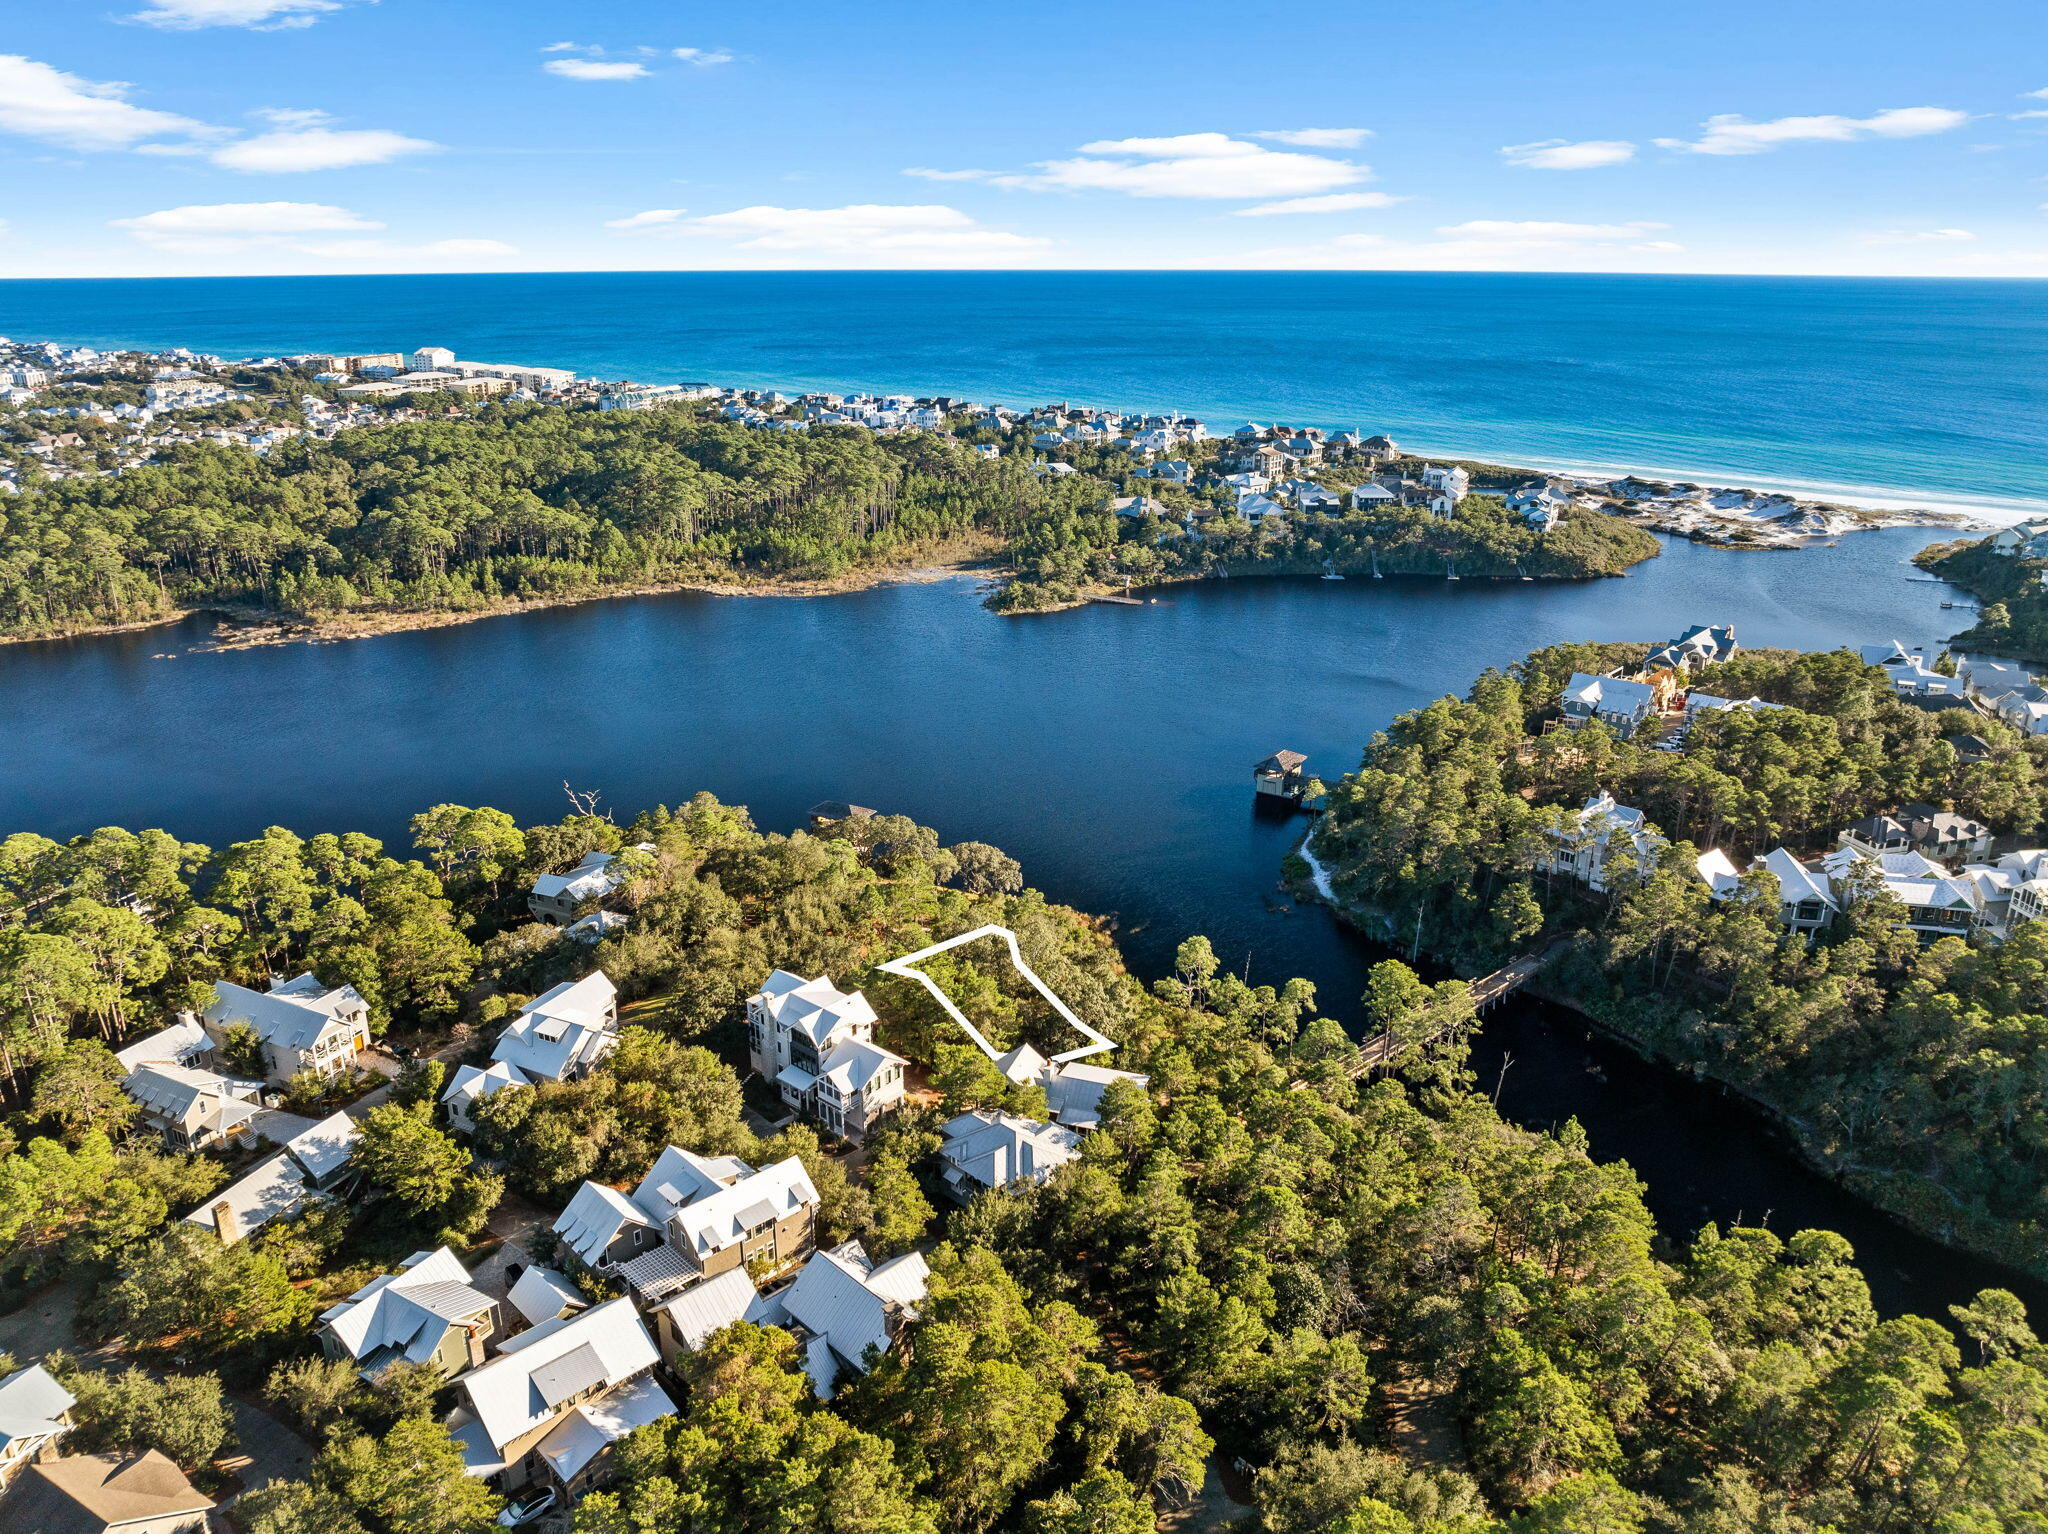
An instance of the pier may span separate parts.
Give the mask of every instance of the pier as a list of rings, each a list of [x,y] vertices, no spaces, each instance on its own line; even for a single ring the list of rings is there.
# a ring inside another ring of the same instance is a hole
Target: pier
[[[1469,983],[1470,995],[1475,1014],[1481,1014],[1526,983],[1555,955],[1561,945],[1553,944],[1533,953],[1520,956],[1501,968]],[[1364,1041],[1356,1051],[1337,1062],[1343,1073],[1356,1080],[1395,1065],[1410,1044],[1391,1032],[1383,1032]],[[1419,1041],[1425,1045],[1439,1041],[1455,1025],[1447,1023]],[[1308,1083],[1298,1079],[1291,1084],[1298,1090]]]

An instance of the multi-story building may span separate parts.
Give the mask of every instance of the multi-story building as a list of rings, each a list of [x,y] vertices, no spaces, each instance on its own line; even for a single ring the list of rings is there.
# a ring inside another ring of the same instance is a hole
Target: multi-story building
[[[304,1069],[335,1077],[354,1068],[358,1054],[370,1045],[370,1025],[366,1000],[350,985],[327,987],[309,972],[288,981],[274,982],[268,992],[257,992],[226,981],[215,982],[215,998],[202,1015],[205,1031],[217,1049],[230,1029],[240,1024],[249,1026],[261,1043],[267,1080],[282,1084]]]
[[[784,1103],[819,1120],[828,1131],[859,1143],[886,1112],[903,1102],[906,1059],[872,1042],[877,1015],[861,993],[842,993],[824,976],[811,980],[777,969],[746,1003],[752,1069],[774,1085]]]

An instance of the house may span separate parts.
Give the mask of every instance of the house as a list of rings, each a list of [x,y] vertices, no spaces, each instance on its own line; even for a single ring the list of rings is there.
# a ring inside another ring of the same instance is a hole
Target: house
[[[1963,936],[1986,921],[1983,896],[1974,879],[1955,876],[1945,867],[1914,851],[1871,854],[1846,844],[1821,861],[1834,883],[1838,903],[1844,903],[1858,885],[1879,887],[1906,908],[1905,926],[1925,937]]]
[[[545,1322],[505,1341],[500,1356],[456,1378],[461,1403],[446,1420],[462,1451],[467,1474],[491,1480],[500,1492],[513,1493],[538,1483],[573,1497],[599,1477],[611,1446],[636,1428],[675,1414],[674,1403],[650,1375],[660,1357],[631,1300],[620,1297],[570,1317]]]
[[[750,1065],[765,1080],[773,1084],[785,1104],[820,1121],[830,1132],[858,1143],[903,1100],[906,1059],[873,1043],[877,1014],[861,993],[841,993],[826,976],[809,980],[778,968],[746,1002]]]
[[[2048,519],[2035,519],[2000,530],[1989,537],[1986,541],[1990,548],[2009,557],[2048,557]]]
[[[1238,516],[1256,525],[1271,519],[1283,519],[1288,508],[1269,496],[1261,493],[1252,492],[1243,494],[1238,497],[1235,509]]]
[[[1428,465],[1422,470],[1422,482],[1430,492],[1427,504],[1432,512],[1439,517],[1449,517],[1470,491],[1470,475],[1463,467]]]
[[[1657,689],[1648,683],[1574,672],[1561,694],[1560,705],[1566,726],[1577,727],[1596,721],[1609,727],[1624,738],[1631,736],[1656,711]]]
[[[70,1415],[76,1398],[37,1363],[0,1378],[0,1489],[6,1488],[21,1469],[54,1447],[72,1425]]]
[[[1793,930],[1810,934],[1825,926],[1839,911],[1830,879],[1818,864],[1803,863],[1782,846],[1755,860],[1751,867],[1769,873],[1778,883],[1782,924]]]
[[[234,1142],[253,1143],[251,1123],[261,1108],[262,1083],[223,1076],[210,1070],[163,1061],[145,1061],[134,1066],[122,1081],[123,1091],[140,1107],[139,1123],[163,1138],[172,1149],[199,1150]]]
[[[1046,1094],[1049,1114],[1055,1122],[1076,1129],[1093,1129],[1099,1125],[1101,1099],[1108,1086],[1117,1081],[1126,1081],[1141,1089],[1149,1086],[1149,1078],[1141,1074],[1070,1061],[1056,1065],[1027,1042],[995,1059],[996,1068],[1014,1084],[1039,1086]]]
[[[381,1275],[320,1315],[322,1348],[330,1359],[355,1361],[364,1380],[373,1380],[386,1368],[399,1361],[430,1366],[446,1379],[484,1363],[484,1344],[496,1329],[496,1302],[470,1284],[468,1272],[454,1253],[445,1247],[409,1255],[396,1274]]]
[[[1698,877],[1707,887],[1711,899],[1720,900],[1731,897],[1739,889],[1740,873],[1726,853],[1718,849],[1710,849],[1696,858],[1695,867]]]
[[[1171,515],[1164,504],[1150,497],[1142,496],[1114,497],[1110,503],[1110,508],[1115,515],[1137,518],[1149,516],[1167,518]]]
[[[1703,667],[1730,659],[1737,653],[1738,648],[1731,626],[1696,625],[1675,640],[1653,649],[1642,665],[1642,675],[1668,669],[1684,677]]]
[[[36,1534],[204,1534],[215,1503],[197,1491],[176,1464],[154,1448],[139,1454],[105,1454],[70,1456],[32,1465],[0,1505],[0,1528]]]
[[[1398,504],[1400,497],[1377,483],[1368,483],[1357,486],[1351,493],[1352,508],[1359,510],[1383,510]]]
[[[204,1067],[211,1063],[212,1042],[199,1020],[189,1014],[181,1014],[177,1022],[144,1037],[115,1052],[115,1059],[130,1072],[144,1063],[167,1062],[189,1067]]]
[[[1532,526],[1546,532],[1556,525],[1570,505],[1570,498],[1557,493],[1546,482],[1511,490],[1504,499],[1507,511]]]
[[[553,1227],[565,1247],[593,1270],[615,1273],[649,1304],[732,1269],[756,1262],[772,1268],[785,1265],[814,1249],[813,1224],[821,1201],[800,1160],[793,1156],[759,1171],[737,1157],[708,1158],[671,1146],[665,1150],[630,1197],[602,1184],[583,1182]]]
[[[589,1300],[566,1276],[553,1269],[535,1265],[525,1269],[512,1284],[508,1294],[508,1303],[527,1325],[532,1326],[565,1317],[589,1307]]]
[[[1272,492],[1275,497],[1303,511],[1335,511],[1341,504],[1340,494],[1312,481],[1296,478],[1283,481],[1274,487]]]
[[[492,1062],[514,1068],[530,1081],[558,1081],[579,1079],[612,1052],[617,1042],[617,989],[603,971],[598,970],[575,981],[560,983],[532,1000],[507,1024],[493,1048]]]
[[[215,997],[202,1014],[203,1028],[217,1050],[228,1030],[242,1024],[252,1029],[261,1043],[266,1079],[280,1085],[302,1071],[311,1070],[329,1078],[354,1070],[358,1054],[370,1043],[368,1004],[352,985],[326,987],[312,974],[303,974],[291,980],[273,983],[268,992],[261,993],[224,981],[215,982]]]
[[[536,877],[528,895],[528,909],[535,919],[557,927],[566,927],[575,921],[581,908],[588,903],[608,898],[626,883],[626,875],[612,866],[617,855],[594,848],[573,868],[562,874],[544,874]],[[652,844],[641,844],[633,850],[651,852]]]
[[[1957,659],[1956,670],[1971,697],[1989,700],[2013,691],[2024,691],[2033,685],[2034,679],[2020,664],[1972,656],[1964,656]]]
[[[2028,735],[2048,734],[2048,692],[2038,686],[2031,685],[2024,688],[2017,688],[1990,699],[1991,710],[2006,723]]]
[[[756,1325],[783,1325],[788,1317],[779,1304],[760,1295],[744,1266],[731,1269],[662,1303],[653,1314],[661,1353],[673,1368],[683,1353],[699,1351],[718,1331],[743,1320]]]
[[[315,1200],[335,1191],[343,1178],[358,1130],[344,1111],[308,1128],[184,1218],[214,1231],[223,1244],[232,1245],[275,1220],[299,1212]]]
[[[1618,803],[1605,789],[1589,799],[1575,817],[1570,827],[1558,836],[1556,849],[1538,865],[1545,871],[1568,876],[1586,884],[1593,892],[1605,892],[1609,887],[1610,861],[1625,844],[1633,860],[1636,878],[1645,880],[1654,868],[1657,856],[1666,843],[1648,824],[1642,811]]]
[[[1991,828],[1965,816],[1939,810],[1930,804],[1913,803],[1889,815],[1874,815],[1855,822],[1840,832],[1839,845],[1872,856],[1914,849],[1942,862],[1989,854],[1992,837]]]
[[[913,1251],[878,1266],[872,1263],[858,1242],[849,1242],[838,1248],[812,1256],[793,1282],[770,1300],[783,1314],[780,1324],[796,1336],[813,1389],[823,1399],[829,1399],[846,1370],[864,1373],[895,1346],[907,1324],[917,1318],[916,1306],[924,1300],[930,1271],[922,1254]]]
[[[1080,1132],[1065,1126],[984,1110],[962,1113],[943,1125],[940,1151],[943,1181],[950,1194],[964,1204],[985,1189],[1001,1188],[1020,1180],[1043,1180],[1078,1154]]]
[[[477,1104],[495,1092],[511,1086],[531,1086],[534,1080],[518,1067],[502,1061],[494,1061],[485,1066],[459,1065],[450,1083],[441,1096],[441,1101],[446,1109],[450,1126],[464,1133],[475,1133],[473,1112]]]

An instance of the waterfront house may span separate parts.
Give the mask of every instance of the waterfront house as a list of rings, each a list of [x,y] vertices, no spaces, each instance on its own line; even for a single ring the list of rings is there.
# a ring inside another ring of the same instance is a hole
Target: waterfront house
[[[1570,505],[1569,498],[1556,493],[1546,482],[1509,491],[1505,499],[1506,510],[1531,526],[1546,532],[1556,525]]]
[[[1341,498],[1338,493],[1313,481],[1297,478],[1282,481],[1272,488],[1273,497],[1304,511],[1333,512],[1341,506]]]
[[[205,1534],[215,1502],[197,1491],[176,1463],[153,1448],[139,1453],[76,1455],[33,1464],[0,1504],[0,1528],[36,1534]]]
[[[1422,482],[1430,492],[1427,505],[1437,517],[1449,517],[1471,489],[1469,472],[1459,466],[1427,465],[1422,472]]]
[[[1070,1127],[992,1111],[978,1110],[960,1114],[943,1126],[939,1153],[943,1183],[952,1197],[965,1204],[983,1190],[1001,1188],[1022,1180],[1042,1181],[1077,1155],[1081,1134]]]
[[[2026,690],[2034,684],[2034,678],[2018,663],[1973,656],[1962,656],[1956,662],[1957,675],[1962,678],[1971,697],[1988,701],[2010,692]]]
[[[1831,882],[1819,864],[1806,864],[1781,846],[1755,860],[1751,866],[1770,874],[1778,885],[1781,923],[1790,929],[1810,935],[1828,923],[1838,910]]]
[[[1999,553],[2015,557],[2048,557],[2048,519],[2034,519],[2001,530],[1991,535],[1987,542],[1990,548]]]
[[[580,909],[587,903],[605,900],[625,884],[625,875],[613,867],[614,854],[598,849],[590,852],[573,868],[562,874],[543,874],[536,878],[529,893],[528,909],[536,919],[558,927],[566,927],[576,920]],[[652,851],[650,844],[634,850]]]
[[[1624,738],[1632,736],[1655,712],[1658,698],[1657,688],[1647,683],[1574,672],[1559,698],[1564,721],[1568,727],[1578,727],[1591,722],[1604,724]]]
[[[1556,839],[1555,848],[1538,866],[1545,871],[1573,878],[1597,893],[1610,889],[1610,863],[1625,847],[1634,863],[1633,877],[1647,880],[1666,841],[1650,827],[1642,811],[1619,803],[1605,789],[1591,797]]]
[[[552,1227],[564,1246],[591,1269],[615,1274],[648,1304],[749,1263],[778,1268],[812,1250],[819,1195],[796,1156],[759,1171],[738,1157],[704,1157],[673,1146],[667,1147],[630,1197],[602,1184],[585,1181]]]
[[[1352,507],[1358,510],[1383,510],[1398,504],[1400,499],[1396,494],[1376,482],[1369,482],[1358,486],[1351,492]]]
[[[0,1490],[4,1490],[24,1466],[47,1455],[72,1425],[71,1412],[77,1399],[37,1363],[0,1378]]]
[[[1170,514],[1164,504],[1148,496],[1113,497],[1109,507],[1115,515],[1136,518],[1150,516],[1167,518]]]
[[[2048,734],[2048,692],[2035,684],[2001,694],[1989,700],[1992,712],[2012,727],[2028,735]]]
[[[1833,882],[1838,904],[1845,904],[1858,889],[1880,888],[1905,908],[1904,925],[1925,938],[1966,935],[1985,921],[1984,898],[1975,880],[1958,876],[1916,851],[1871,854],[1846,844],[1820,861]]]
[[[1731,626],[1694,625],[1678,638],[1652,650],[1643,663],[1642,672],[1645,676],[1658,671],[1673,671],[1683,678],[1706,666],[1731,659],[1739,650]]]
[[[1142,1089],[1150,1085],[1148,1076],[1072,1060],[1056,1064],[1027,1042],[996,1058],[994,1064],[1014,1084],[1037,1086],[1045,1092],[1050,1116],[1055,1122],[1076,1129],[1093,1129],[1099,1125],[1101,1097],[1113,1082],[1123,1081]]]
[[[409,1255],[397,1273],[379,1276],[321,1314],[319,1335],[328,1358],[355,1362],[363,1379],[371,1382],[389,1366],[400,1361],[431,1366],[445,1379],[484,1363],[484,1344],[496,1329],[496,1303],[470,1283],[468,1272],[453,1252],[444,1247]]]
[[[826,975],[808,980],[778,968],[746,1002],[750,1064],[788,1106],[819,1120],[830,1132],[860,1143],[883,1116],[900,1105],[904,1096],[904,1070],[910,1062],[873,1042],[877,1017],[862,993],[841,993]]]
[[[514,1068],[529,1081],[579,1079],[613,1051],[617,1042],[617,989],[603,971],[598,970],[575,981],[560,983],[532,1000],[507,1024],[493,1048],[492,1061]],[[520,1084],[506,1080],[498,1085]]]
[[[358,1054],[370,1043],[368,1004],[352,985],[325,986],[309,972],[288,981],[273,982],[268,992],[257,992],[222,980],[214,984],[215,997],[202,1014],[203,1027],[216,1050],[230,1027],[247,1025],[261,1043],[267,1081],[282,1084],[304,1069],[331,1077],[353,1071]]]
[[[618,1298],[570,1317],[547,1321],[506,1340],[500,1356],[456,1378],[461,1404],[445,1420],[462,1453],[467,1474],[489,1480],[503,1494],[541,1485],[573,1498],[599,1477],[612,1445],[637,1428],[675,1414],[674,1402],[651,1376],[660,1354],[630,1299]]]
[[[1361,446],[1361,450],[1368,455],[1377,458],[1394,458],[1402,455],[1395,441],[1386,435],[1374,435],[1365,439]]]

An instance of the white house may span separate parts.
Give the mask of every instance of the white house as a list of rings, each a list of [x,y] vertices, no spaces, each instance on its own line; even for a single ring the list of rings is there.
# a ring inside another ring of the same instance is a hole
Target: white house
[[[573,868],[562,874],[542,874],[535,879],[528,896],[528,909],[536,919],[558,927],[567,927],[576,921],[579,908],[588,902],[604,900],[624,885],[626,877],[612,865],[617,854],[592,850]],[[635,851],[652,851],[651,844],[642,844]]]
[[[893,1348],[925,1297],[930,1271],[922,1254],[911,1252],[879,1265],[872,1264],[858,1242],[812,1256],[793,1283],[771,1298],[784,1315],[780,1323],[797,1337],[813,1387],[821,1398],[829,1400],[845,1371],[864,1372]]]
[[[260,1110],[263,1083],[227,1077],[201,1067],[181,1065],[169,1060],[145,1060],[132,1067],[122,1082],[123,1091],[140,1106],[140,1121],[176,1149],[199,1150],[237,1140],[250,1140],[250,1124]]]
[[[784,1103],[819,1120],[832,1133],[859,1143],[881,1118],[903,1102],[906,1059],[872,1042],[877,1016],[862,993],[841,993],[825,975],[809,981],[777,968],[746,1003],[751,1068],[775,1086]]]
[[[940,1155],[944,1183],[953,1197],[965,1203],[984,1190],[1004,1187],[1021,1180],[1043,1180],[1077,1155],[1081,1134],[1070,1127],[979,1109],[956,1116],[943,1127]]]
[[[1820,865],[1804,863],[1782,846],[1756,859],[1751,865],[1771,874],[1778,884],[1780,899],[1780,919],[1784,925],[1796,931],[1811,933],[1826,925],[1839,910],[1830,879]]]
[[[1045,1091],[1050,1115],[1056,1123],[1080,1130],[1098,1127],[1101,1097],[1111,1082],[1126,1081],[1142,1089],[1149,1085],[1149,1078],[1140,1074],[1073,1061],[1055,1065],[1028,1042],[996,1058],[995,1065],[1009,1081],[1021,1085],[1036,1085]]]
[[[608,1055],[617,1043],[617,989],[601,969],[577,980],[559,984],[528,1003],[504,1029],[493,1049],[492,1062],[516,1069],[528,1081],[578,1079]],[[453,1083],[443,1100],[455,1095]],[[499,1085],[522,1084],[505,1079]]]
[[[1439,517],[1448,517],[1454,512],[1458,503],[1470,492],[1470,475],[1463,467],[1428,465],[1422,470],[1422,482],[1431,492],[1428,504],[1431,511]]]
[[[37,1459],[54,1446],[71,1426],[70,1414],[76,1398],[38,1363],[0,1378],[0,1491],[4,1489],[23,1466]]]
[[[1633,854],[1637,879],[1646,878],[1654,867],[1657,855],[1666,842],[1649,826],[1642,811],[1619,803],[1604,789],[1586,802],[1570,827],[1559,836],[1556,849],[1539,865],[1547,871],[1565,875],[1584,883],[1596,893],[1609,889],[1609,861],[1625,844]]]
[[[304,1069],[331,1077],[354,1070],[358,1054],[370,1044],[368,1004],[352,985],[326,986],[308,972],[288,981],[274,982],[268,992],[256,992],[223,980],[215,983],[215,998],[201,1015],[205,1031],[216,1049],[229,1029],[240,1023],[252,1028],[262,1045],[267,1080],[282,1084]]]
[[[1505,500],[1507,511],[1538,530],[1547,531],[1556,525],[1571,504],[1569,498],[1558,494],[1546,482],[1509,491]]]
[[[352,1119],[343,1111],[308,1128],[184,1218],[213,1231],[223,1244],[231,1245],[278,1219],[294,1214],[335,1189],[346,1170],[358,1132]]]
[[[320,1336],[328,1357],[355,1362],[363,1379],[370,1380],[398,1361],[431,1365],[446,1378],[484,1362],[484,1344],[495,1330],[496,1303],[470,1283],[469,1273],[454,1253],[445,1247],[409,1255],[397,1273],[379,1276],[321,1314]]]
[[[487,1066],[459,1065],[441,1098],[451,1126],[465,1133],[475,1133],[473,1112],[477,1104],[497,1091],[510,1086],[531,1086],[535,1080],[518,1067],[503,1061],[492,1061]]]
[[[570,1317],[547,1321],[506,1340],[500,1356],[457,1377],[461,1403],[446,1419],[471,1476],[489,1479],[503,1492],[514,1493],[538,1482],[573,1496],[588,1483],[592,1469],[619,1439],[637,1428],[675,1414],[674,1403],[650,1375],[660,1356],[630,1299],[619,1298]]]

